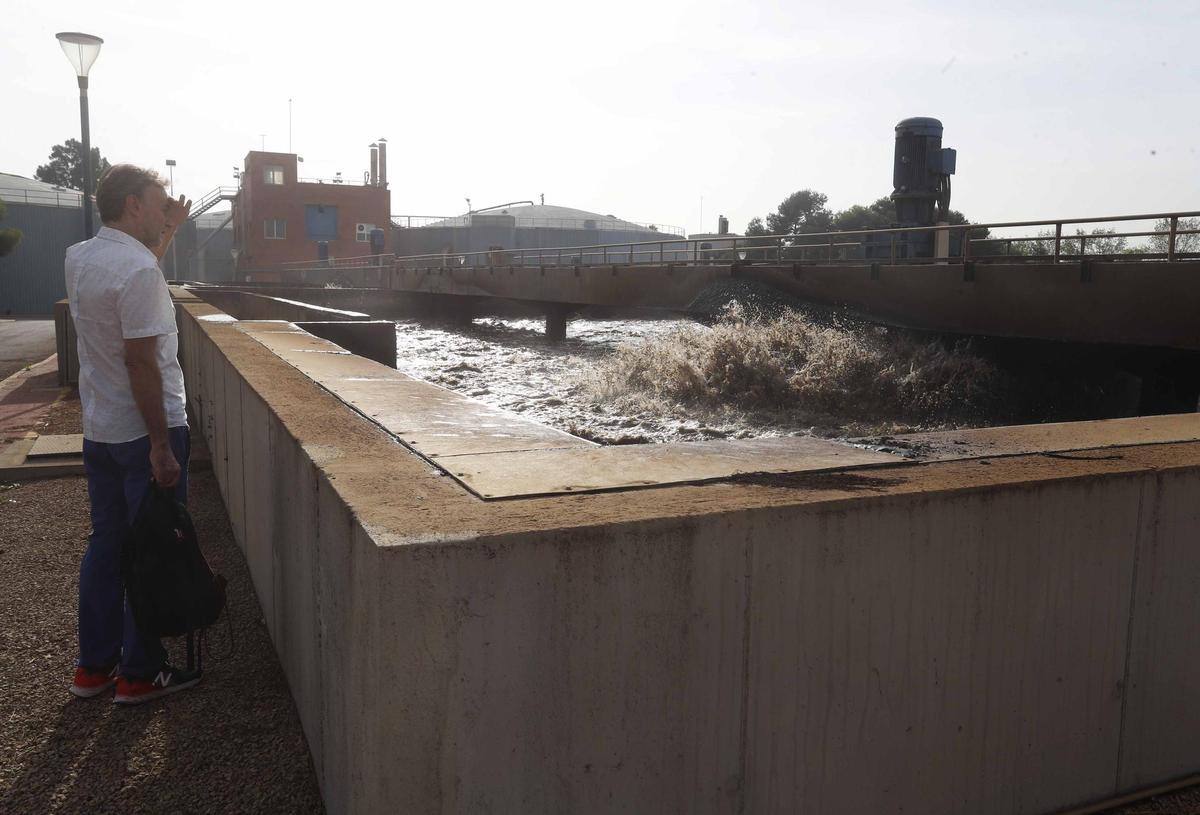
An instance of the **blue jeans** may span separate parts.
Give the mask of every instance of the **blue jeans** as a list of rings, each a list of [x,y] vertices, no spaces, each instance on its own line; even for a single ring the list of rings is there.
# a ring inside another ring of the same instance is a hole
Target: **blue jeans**
[[[167,653],[158,639],[140,635],[125,597],[120,570],[121,545],[136,515],[151,478],[149,436],[128,442],[112,444],[83,440],[83,451],[91,510],[91,529],[88,546],[81,565],[79,589],[79,665],[91,668],[107,668],[119,662],[121,675],[137,679],[153,677],[165,663]],[[180,468],[180,477],[175,489],[176,499],[186,504],[188,458],[191,451],[188,427],[169,428],[170,445]]]

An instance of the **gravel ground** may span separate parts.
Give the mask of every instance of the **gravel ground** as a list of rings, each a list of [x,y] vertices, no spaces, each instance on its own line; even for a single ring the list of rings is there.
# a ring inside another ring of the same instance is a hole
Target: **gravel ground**
[[[0,813],[321,812],[323,808],[308,747],[211,471],[193,472],[189,503],[202,545],[214,569],[229,577],[229,602],[234,631],[233,647],[223,621],[211,631],[203,681],[191,690],[134,708],[116,708],[109,693],[90,700],[77,700],[67,692],[77,649],[76,614],[78,571],[88,532],[86,482],[81,476],[0,487],[0,675]],[[78,400],[57,404],[43,433],[78,433]],[[182,640],[170,643],[173,659],[183,662]]]

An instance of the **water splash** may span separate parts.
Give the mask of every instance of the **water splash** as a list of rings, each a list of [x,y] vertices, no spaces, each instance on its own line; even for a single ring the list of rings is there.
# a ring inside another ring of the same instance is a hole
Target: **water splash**
[[[713,326],[683,325],[664,335],[622,345],[580,377],[582,395],[630,413],[688,414],[721,424],[770,426],[777,432],[807,431],[827,435],[978,423],[995,410],[1005,389],[1005,376],[965,341],[949,344],[909,332],[879,326],[824,323],[790,309],[764,321],[755,321],[735,302]]]

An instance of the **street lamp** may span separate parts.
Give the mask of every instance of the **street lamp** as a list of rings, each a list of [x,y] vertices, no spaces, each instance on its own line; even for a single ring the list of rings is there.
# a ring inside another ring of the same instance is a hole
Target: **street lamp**
[[[176,242],[172,239],[171,246],[171,258],[172,280],[178,280],[176,248]],[[173,175],[173,170],[177,163],[174,159],[166,159],[164,164],[169,168],[170,178],[169,182],[171,199],[174,199]]]
[[[98,56],[103,40],[97,36],[76,32],[59,32],[56,36],[62,49],[76,71],[80,93],[80,106],[82,137],[82,151],[84,188],[82,202],[85,239],[93,238],[93,228],[91,195],[93,187],[87,93],[88,83],[88,72]]]

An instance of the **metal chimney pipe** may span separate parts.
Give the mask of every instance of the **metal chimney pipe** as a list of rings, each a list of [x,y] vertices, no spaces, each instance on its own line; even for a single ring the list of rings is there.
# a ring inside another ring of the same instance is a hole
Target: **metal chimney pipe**
[[[384,137],[378,140],[378,185],[385,188],[387,187],[387,168],[386,153],[387,141]]]
[[[370,186],[376,186],[378,182],[378,146],[375,142],[370,145],[370,159],[369,182]]]

